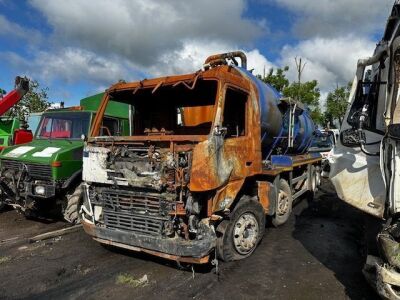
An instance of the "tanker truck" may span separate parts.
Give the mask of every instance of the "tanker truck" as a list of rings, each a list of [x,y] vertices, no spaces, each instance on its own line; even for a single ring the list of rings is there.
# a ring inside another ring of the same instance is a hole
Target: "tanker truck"
[[[282,99],[274,89],[254,76],[246,68],[246,55],[240,51],[211,56],[205,62],[203,69],[191,74],[158,78],[129,83],[117,83],[107,90],[97,113],[83,152],[83,204],[80,210],[83,229],[99,243],[147,253],[179,262],[193,264],[244,259],[251,255],[263,236],[267,221],[276,226],[284,224],[288,220],[294,202],[306,193],[311,196],[318,186],[321,157],[318,153],[306,153],[312,140],[315,127],[305,106],[293,99]],[[129,104],[130,136],[101,135],[101,122],[110,100]]]
[[[372,56],[358,60],[357,69],[349,99],[349,106],[341,127],[340,138],[331,156],[331,168],[330,177],[340,198],[347,203],[372,216],[365,224],[366,263],[363,271],[367,279],[383,298],[400,299],[400,222],[399,218],[400,208],[400,105],[399,97],[400,77],[400,2],[396,1],[387,22],[385,31]]]

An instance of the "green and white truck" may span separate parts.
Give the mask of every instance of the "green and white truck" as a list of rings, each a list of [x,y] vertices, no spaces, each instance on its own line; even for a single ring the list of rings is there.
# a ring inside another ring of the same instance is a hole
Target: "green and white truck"
[[[44,213],[51,212],[63,215],[64,219],[71,223],[79,223],[78,209],[81,198],[82,157],[84,142],[84,138],[88,133],[102,98],[104,94],[98,94],[81,100],[79,106],[61,109],[50,110],[43,113],[32,142],[22,145],[8,147],[4,149],[0,155],[0,181],[1,197],[0,201],[3,205],[8,204],[30,217],[40,216]],[[126,104],[114,102],[107,109],[102,125],[101,135],[110,136],[125,135],[129,133],[129,127],[128,118],[129,110]]]

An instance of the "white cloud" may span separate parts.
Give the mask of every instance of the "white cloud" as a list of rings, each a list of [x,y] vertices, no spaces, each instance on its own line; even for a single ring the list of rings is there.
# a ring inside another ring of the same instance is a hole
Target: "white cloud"
[[[200,1],[177,0],[173,1],[153,0],[121,0],[109,1],[105,0],[87,1],[71,1],[31,0],[32,5],[42,12],[54,30],[54,36],[58,44],[66,44],[87,49],[103,55],[117,54],[139,65],[146,66],[154,65],[167,54],[176,51],[182,51],[185,47],[184,41],[195,40],[213,41],[217,40],[226,43],[236,43],[243,44],[250,43],[263,32],[257,22],[242,17],[245,7],[245,0],[232,0],[227,3],[223,1],[206,0]]]
[[[185,41],[182,49],[173,52],[164,54],[160,59],[160,63],[147,69],[145,71],[156,76],[161,76],[169,74],[177,74],[193,72],[202,68],[203,64],[207,57],[214,54],[228,52],[240,49],[240,47],[232,44],[224,43],[220,41],[210,41],[208,42],[196,40]],[[254,49],[250,51],[245,51],[248,61],[248,69],[254,69],[254,74],[262,74],[264,66],[268,72],[268,69],[275,66],[267,58],[260,53],[258,49]]]
[[[344,37],[330,38],[315,38],[303,41],[294,46],[285,46],[281,53],[280,65],[284,66],[288,64],[289,68],[288,77],[293,81],[297,76],[294,57],[301,57],[306,64],[302,76],[302,80],[305,81],[316,79],[319,83],[322,94],[321,98],[323,102],[326,97],[327,92],[331,91],[335,88],[337,84],[344,85],[352,79],[355,74],[357,59],[370,56],[374,49],[375,43],[369,39],[349,35]]]
[[[321,0],[316,1],[314,0],[266,0],[269,2],[273,2],[291,11],[297,15],[297,19],[294,25],[294,33],[305,38],[316,36],[325,37],[336,37],[344,34],[355,33],[361,35],[382,32],[382,28],[393,4],[393,0]]]
[[[102,57],[92,52],[80,49],[72,48],[66,48],[56,52],[39,51],[32,59],[27,59],[11,52],[0,54],[0,58],[3,58],[16,68],[30,77],[35,78],[39,78],[44,81],[50,82],[55,78],[60,79],[68,83],[82,81],[108,85],[114,83],[120,79],[132,79],[135,74],[133,66],[128,61],[124,61],[114,58],[109,58]]]
[[[35,30],[26,28],[21,26],[16,23],[12,22],[5,17],[5,16],[0,14],[0,36],[5,36],[8,40],[17,38],[20,39],[27,41],[31,43],[37,43],[41,41],[42,40],[42,36],[40,32]]]

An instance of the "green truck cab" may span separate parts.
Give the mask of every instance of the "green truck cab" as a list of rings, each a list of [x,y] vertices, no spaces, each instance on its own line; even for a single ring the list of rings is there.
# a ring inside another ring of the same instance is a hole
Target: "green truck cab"
[[[98,94],[81,100],[80,106],[46,111],[42,114],[39,124],[32,142],[22,145],[5,148],[0,155],[0,175],[1,201],[14,207],[22,212],[27,216],[36,216],[45,211],[54,211],[61,212],[67,221],[73,223],[79,222],[78,213],[78,207],[81,200],[81,191],[82,157],[84,142],[84,138],[88,133],[102,98],[104,94]],[[125,135],[129,133],[128,106],[121,103],[113,102],[111,107],[107,109],[102,125],[101,135],[108,136],[114,136]]]
[[[12,139],[13,135],[14,132],[20,128],[21,123],[19,119],[11,117],[3,116],[4,117],[0,117],[0,149],[13,145]]]

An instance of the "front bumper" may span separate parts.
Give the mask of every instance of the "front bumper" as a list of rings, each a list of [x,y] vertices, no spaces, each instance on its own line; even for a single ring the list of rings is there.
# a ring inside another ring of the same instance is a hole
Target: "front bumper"
[[[206,233],[201,240],[184,240],[180,238],[167,238],[140,234],[133,232],[97,226],[83,219],[82,222],[85,232],[91,236],[100,243],[112,245],[117,247],[124,248],[139,252],[144,252],[168,259],[184,262],[201,264],[209,262],[209,255],[216,245],[216,236],[213,230],[209,227],[209,232]]]

